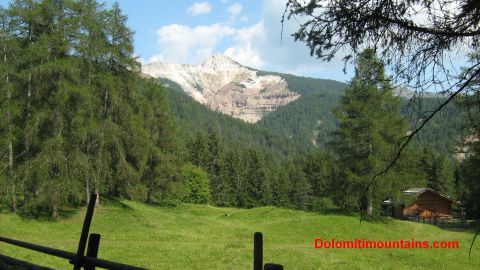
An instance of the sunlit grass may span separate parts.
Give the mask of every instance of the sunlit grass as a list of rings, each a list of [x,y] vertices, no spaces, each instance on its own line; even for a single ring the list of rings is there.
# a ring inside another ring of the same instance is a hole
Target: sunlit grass
[[[101,205],[95,212],[91,230],[102,235],[99,257],[106,259],[153,269],[251,269],[253,261],[253,234],[257,231],[263,232],[265,248],[264,253],[265,261],[283,264],[286,269],[478,269],[480,262],[480,251],[474,248],[474,255],[471,261],[468,260],[468,249],[472,234],[468,232],[458,232],[443,230],[430,225],[395,220],[387,222],[364,222],[360,225],[358,216],[323,215],[272,207],[265,207],[246,210],[197,205],[181,205],[174,207],[151,206],[131,201]],[[13,214],[0,214],[0,235],[69,251],[75,252],[86,210],[82,209],[73,215],[55,222],[26,219]],[[433,241],[438,240],[458,240],[461,248],[448,250],[432,249],[384,249],[380,250],[368,249],[314,249],[314,240],[317,236],[326,239],[351,240],[357,238],[376,240],[408,240],[412,239]],[[72,269],[67,261],[27,250],[0,243],[0,253],[58,269]]]

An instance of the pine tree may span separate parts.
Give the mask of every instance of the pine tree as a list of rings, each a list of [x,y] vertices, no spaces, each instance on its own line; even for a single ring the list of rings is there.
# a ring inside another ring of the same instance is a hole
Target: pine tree
[[[17,180],[15,176],[15,168],[16,162],[15,157],[18,153],[18,142],[19,128],[18,124],[21,113],[21,105],[19,102],[19,98],[15,92],[13,83],[15,72],[15,59],[18,49],[18,45],[13,37],[11,25],[11,19],[7,11],[0,6],[0,36],[1,44],[0,87],[0,119],[4,119],[0,124],[0,176],[6,170],[7,195],[12,211],[17,211]]]
[[[222,165],[220,176],[222,188],[217,191],[219,193],[215,194],[217,201],[217,205],[221,206],[234,207],[244,207],[244,186],[243,184],[244,180],[242,174],[241,161],[238,152],[234,150],[229,150],[225,155],[223,160]]]
[[[274,175],[271,185],[272,193],[272,201],[274,205],[281,207],[288,207],[291,205],[290,192],[292,189],[291,182],[287,171],[283,168],[279,168]]]
[[[308,210],[311,208],[312,202],[312,191],[311,186],[307,179],[306,180],[305,173],[297,166],[292,166],[289,170],[289,176],[291,183],[292,181],[291,198],[292,202],[295,208],[299,209]]]
[[[259,153],[253,149],[248,149],[246,153],[246,158],[245,162],[246,166],[245,171],[245,207],[249,208],[261,206],[265,204],[265,200],[268,195],[266,193],[267,187],[266,174],[264,170],[264,165]]]
[[[355,75],[348,87],[340,105],[335,112],[340,122],[339,129],[334,134],[334,138],[331,144],[342,168],[341,177],[337,182],[336,195],[336,201],[344,210],[356,210],[360,208],[360,202],[365,188],[373,175],[385,166],[393,152],[394,146],[398,139],[406,133],[406,125],[399,113],[399,100],[392,95],[392,87],[385,75],[383,64],[377,59],[373,50],[367,49],[359,55],[356,61]],[[368,213],[373,215],[373,204],[389,192],[373,187],[369,188],[368,201]]]
[[[186,165],[188,166],[183,167],[181,172],[184,184],[184,195],[182,199],[183,202],[199,204],[208,204],[211,199],[209,180],[207,172],[200,168],[190,165]]]
[[[206,139],[205,138],[201,133],[197,133],[194,139],[193,139],[187,143],[187,146],[189,154],[190,161],[193,165],[205,168],[207,167],[208,155],[207,157],[208,152],[208,148]]]
[[[144,140],[149,143],[144,144],[144,148],[138,149],[138,151],[145,154],[145,158],[144,162],[142,180],[147,189],[147,196],[146,201],[151,204],[156,196],[160,198],[176,186],[177,179],[176,174],[180,167],[180,164],[183,160],[183,155],[179,143],[175,138],[177,134],[172,120],[168,113],[169,108],[164,95],[164,89],[158,84],[153,81],[149,81],[142,85],[141,97],[137,97],[140,100],[139,105],[142,111],[141,121],[145,127],[146,134]]]
[[[225,198],[219,198],[220,194],[225,193],[228,188],[228,184],[226,180],[222,177],[221,173],[222,161],[222,147],[220,139],[218,133],[214,131],[209,134],[207,144],[208,149],[206,153],[206,169],[209,174],[211,180],[210,183],[210,187],[212,191],[213,199],[214,204],[219,205],[223,205],[226,203],[222,200]]]
[[[451,196],[453,195],[454,183],[454,170],[452,162],[448,157],[444,155],[440,155],[435,161],[437,173],[436,171],[437,179],[432,188],[444,194]]]
[[[428,144],[424,147],[421,160],[421,165],[424,172],[427,183],[427,187],[431,188],[435,190],[438,190],[438,186],[436,184],[438,178],[437,171],[438,173],[437,166],[436,157],[431,146],[431,145]]]
[[[150,201],[161,199],[180,190],[178,169],[183,160],[183,153],[163,90],[157,83],[140,78],[138,64],[133,55],[133,34],[126,25],[126,18],[116,3],[110,10],[93,0],[64,1],[50,0],[13,0],[7,9],[0,9],[0,106],[0,115],[4,121],[0,122],[0,182],[3,196],[13,210],[20,206],[22,210],[49,214],[55,218],[63,206],[87,202],[91,190],[106,194]],[[3,194],[4,186],[9,194]]]
[[[461,185],[464,187],[462,191],[461,198],[464,204],[467,211],[467,215],[471,218],[480,218],[480,183],[478,180],[480,177],[480,166],[477,165],[480,164],[480,144],[477,140],[477,142],[471,144],[468,157],[462,162],[460,169],[460,177]],[[478,136],[480,133],[478,128],[474,131]]]

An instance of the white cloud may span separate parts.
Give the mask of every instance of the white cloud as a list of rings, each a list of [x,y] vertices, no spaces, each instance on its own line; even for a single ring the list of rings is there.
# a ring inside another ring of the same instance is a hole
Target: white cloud
[[[148,62],[157,61],[176,63],[198,64],[215,52],[222,52],[241,64],[255,68],[273,71],[293,73],[297,75],[330,78],[345,81],[350,78],[353,74],[342,75],[343,62],[338,57],[327,63],[310,56],[310,51],[303,42],[295,42],[291,34],[298,30],[299,24],[296,20],[286,21],[283,27],[283,38],[281,42],[281,19],[285,6],[286,0],[263,0],[261,15],[263,19],[245,27],[236,27],[232,17],[241,16],[242,10],[241,4],[235,7],[236,4],[230,5],[226,11],[231,18],[226,21],[208,25],[191,26],[175,24],[163,26],[157,32],[159,53],[151,58]]]
[[[251,67],[260,68],[265,64],[256,46],[263,43],[264,29],[264,21],[260,22],[251,26],[242,28],[233,28],[224,24],[201,25],[192,28],[188,26],[175,24],[164,26],[157,31],[158,43],[161,53],[150,58],[149,62],[158,61],[176,63],[188,63],[190,64],[199,63],[213,53],[218,51],[219,44],[226,41],[230,41],[231,45],[223,52],[238,62]]]
[[[242,11],[243,10],[243,6],[238,3],[234,3],[234,4],[230,6],[227,10],[230,15],[230,20],[234,20]]]
[[[171,25],[163,26],[156,32],[158,39],[158,43],[161,54],[157,55],[150,59],[150,61],[159,60],[166,62],[181,63],[197,63],[207,57],[215,51],[218,44],[224,37],[234,35],[237,29],[221,24],[204,25],[193,27],[194,28],[184,25],[173,24]]]
[[[254,49],[251,42],[247,42],[243,47],[231,47],[225,50],[224,54],[243,65],[254,68],[260,69],[264,66],[264,62],[259,52]]]
[[[206,2],[199,2],[195,3],[187,9],[187,13],[188,13],[194,16],[211,13],[212,7],[209,3],[205,1]]]
[[[263,38],[265,34],[264,23],[265,22],[261,21],[253,26],[237,29],[234,38],[234,46],[227,48],[224,53],[236,61],[244,65],[251,67],[260,69],[260,68],[264,67],[264,62],[261,54],[257,46],[265,43]]]

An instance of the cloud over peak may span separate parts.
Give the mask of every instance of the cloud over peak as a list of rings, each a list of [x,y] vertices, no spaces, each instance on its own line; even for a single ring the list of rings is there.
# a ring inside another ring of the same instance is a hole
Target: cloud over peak
[[[210,13],[212,9],[212,6],[206,1],[202,2],[199,2],[195,3],[187,9],[187,13],[191,15],[196,16]]]

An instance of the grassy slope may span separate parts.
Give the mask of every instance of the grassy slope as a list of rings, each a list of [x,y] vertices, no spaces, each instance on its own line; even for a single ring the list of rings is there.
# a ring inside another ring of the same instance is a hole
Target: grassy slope
[[[447,231],[429,225],[400,221],[385,223],[363,223],[360,228],[357,217],[326,215],[269,207],[246,210],[194,205],[183,205],[175,207],[155,207],[129,201],[102,206],[96,210],[91,230],[102,234],[100,253],[101,258],[147,267],[151,269],[251,269],[253,253],[253,232],[260,231],[264,232],[265,249],[264,254],[266,262],[282,263],[287,269],[464,269],[477,269],[480,263],[479,254],[468,262],[468,244],[473,234],[468,233]],[[21,218],[11,214],[0,214],[0,235],[28,241],[66,250],[75,251],[85,210],[83,209],[69,218],[65,218],[57,222],[39,221]],[[362,238],[380,240],[416,239],[421,240],[460,240],[460,250],[437,250],[433,249],[421,250],[322,250],[313,248],[314,237],[345,239]],[[0,243],[0,253],[61,269],[71,268],[65,261]]]

